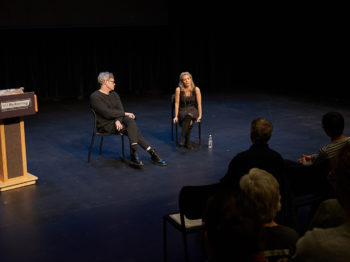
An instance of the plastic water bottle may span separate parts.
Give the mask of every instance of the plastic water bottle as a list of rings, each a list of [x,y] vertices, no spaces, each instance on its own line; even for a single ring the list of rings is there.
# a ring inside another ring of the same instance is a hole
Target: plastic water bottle
[[[213,143],[212,136],[210,133],[208,141],[208,147],[210,150],[213,146]]]

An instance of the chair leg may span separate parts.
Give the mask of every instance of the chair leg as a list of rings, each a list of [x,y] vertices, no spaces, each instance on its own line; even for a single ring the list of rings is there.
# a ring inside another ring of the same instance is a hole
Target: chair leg
[[[91,158],[91,154],[94,142],[95,136],[93,133],[92,137],[89,149],[88,156],[88,164],[90,162]]]
[[[175,126],[175,130],[176,132],[175,131],[176,141],[176,145],[178,145],[178,125],[176,122]]]
[[[125,159],[125,155],[124,148],[125,150],[124,141],[124,135],[121,136],[122,148],[122,155],[123,161]]]
[[[167,260],[167,234],[166,229],[167,231],[166,222],[167,222],[164,216],[163,219],[163,261],[166,262]]]
[[[174,126],[173,120],[172,119],[171,126],[171,140],[174,141],[174,134],[173,130]]]
[[[189,258],[188,249],[187,240],[186,233],[184,232],[182,233],[183,237],[184,247],[185,257],[185,261],[188,262],[189,262]]]
[[[104,138],[105,137],[101,136],[99,149],[99,153],[101,156],[102,152],[102,150],[103,140]]]
[[[199,134],[198,133],[199,136],[199,145],[201,145],[201,124],[199,121],[198,126],[198,128],[199,132],[198,130]]]

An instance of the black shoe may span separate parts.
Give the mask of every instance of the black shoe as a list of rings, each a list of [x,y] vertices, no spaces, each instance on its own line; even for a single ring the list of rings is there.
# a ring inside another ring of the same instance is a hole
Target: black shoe
[[[131,155],[131,163],[134,165],[139,166],[143,166],[143,162],[141,161],[139,157],[138,152],[133,152]]]
[[[189,141],[187,141],[185,145],[185,148],[189,150],[193,150],[194,148],[191,142]]]
[[[178,145],[181,147],[185,146],[184,137],[182,136],[180,136],[180,139]]]
[[[157,152],[153,149],[152,149],[148,151],[151,155],[151,159],[153,163],[158,165],[165,166],[167,165],[166,161],[160,158],[160,157]]]

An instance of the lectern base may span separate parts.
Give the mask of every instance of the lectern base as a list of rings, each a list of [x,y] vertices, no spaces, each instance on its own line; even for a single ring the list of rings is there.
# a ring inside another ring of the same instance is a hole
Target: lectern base
[[[35,176],[29,173],[26,174],[28,175],[18,178],[17,178],[11,181],[4,182],[0,181],[0,191],[5,191],[13,189],[30,185],[35,184],[38,177]]]

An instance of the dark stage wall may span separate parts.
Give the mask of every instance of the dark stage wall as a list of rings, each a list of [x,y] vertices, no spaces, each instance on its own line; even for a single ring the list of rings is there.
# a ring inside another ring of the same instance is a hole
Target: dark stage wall
[[[168,46],[167,27],[153,27],[69,28],[27,29],[5,30],[1,33],[10,40],[2,44],[6,46],[1,49],[1,57],[0,68],[2,75],[0,82],[1,88],[12,88],[24,86],[26,91],[35,91],[40,98],[57,98],[86,96],[97,88],[97,74],[102,71],[110,71],[115,73],[118,88],[122,91],[140,92],[144,90],[157,89],[167,85],[168,63]]]
[[[26,91],[35,91],[40,98],[86,97],[97,87],[96,78],[100,71],[110,71],[115,73],[118,88],[120,92],[130,92],[138,94],[147,93],[168,93],[173,92],[178,83],[178,76],[183,71],[189,71],[193,74],[195,83],[203,90],[233,89],[242,84],[247,84],[247,77],[244,73],[250,71],[241,58],[241,51],[226,45],[224,40],[217,37],[210,29],[198,28],[187,28],[188,32],[181,27],[169,26],[126,26],[124,27],[104,27],[30,28],[4,29],[0,32],[6,41],[1,42],[0,81],[0,88],[13,88],[24,86]],[[235,59],[230,60],[233,53]]]
[[[290,27],[284,30],[265,29],[257,26],[247,28],[244,23],[234,26],[210,26],[200,25],[196,26],[180,25],[143,25],[109,26],[105,25],[85,26],[11,27],[2,27],[0,31],[2,40],[0,44],[0,89],[24,86],[26,91],[35,91],[40,99],[69,98],[86,97],[97,88],[96,79],[99,72],[108,70],[116,74],[118,92],[141,95],[145,93],[157,94],[173,92],[178,82],[178,76],[183,71],[191,71],[196,84],[204,91],[213,92],[244,89],[250,89],[254,91],[304,95],[334,97],[345,98],[336,91],[347,86],[346,71],[342,64],[336,61],[342,51],[342,47],[334,48],[339,39],[333,37],[331,42],[317,31],[309,32]]]
[[[51,26],[55,27],[68,26],[112,26],[167,25],[168,21],[168,0],[129,0],[127,1],[113,0],[33,0],[29,1],[25,0],[2,0],[0,3],[0,25],[10,27],[34,27]]]

